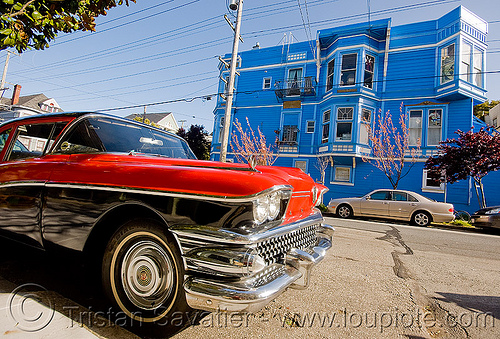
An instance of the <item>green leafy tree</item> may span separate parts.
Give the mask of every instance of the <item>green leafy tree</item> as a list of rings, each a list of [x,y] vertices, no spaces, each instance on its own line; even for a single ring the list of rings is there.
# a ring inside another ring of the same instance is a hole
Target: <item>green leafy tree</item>
[[[106,15],[108,10],[124,3],[128,6],[130,2],[135,2],[135,0],[0,0],[0,50],[11,47],[16,48],[19,53],[31,48],[42,50],[49,46],[49,42],[55,38],[59,32],[69,33],[76,31],[95,31],[95,18],[101,15]]]
[[[485,121],[484,115],[489,113],[489,110],[495,106],[500,103],[500,101],[498,100],[487,101],[484,102],[484,103],[474,106],[473,111],[474,109],[474,115],[483,121]]]
[[[191,125],[187,132],[184,128],[179,128],[177,135],[178,135],[187,141],[190,147],[193,151],[197,158],[201,160],[209,160],[210,154],[210,143],[208,140],[209,133],[205,129],[203,125]]]

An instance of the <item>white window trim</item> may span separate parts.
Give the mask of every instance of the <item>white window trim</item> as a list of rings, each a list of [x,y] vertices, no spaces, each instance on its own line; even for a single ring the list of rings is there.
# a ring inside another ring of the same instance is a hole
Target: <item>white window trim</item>
[[[271,89],[272,85],[272,77],[264,77],[263,80],[262,89]],[[269,80],[269,87],[265,87],[266,81],[267,80]]]
[[[456,64],[457,48],[457,44],[454,42],[440,47],[439,50],[439,73],[440,85],[442,85],[455,81],[455,77],[457,73]],[[444,49],[448,48],[453,45],[454,46],[453,65],[453,74],[451,79],[447,80],[444,79],[443,74],[443,63],[442,54]]]
[[[334,165],[332,169],[331,177],[330,179],[330,183],[333,184],[348,185],[350,186],[354,185],[353,178],[353,168],[352,166],[344,165]],[[339,181],[335,180],[336,174],[336,169],[338,168],[345,168],[349,169],[349,181]]]
[[[306,123],[306,132],[307,134],[311,134],[315,133],[315,125],[316,125],[314,120],[307,120]],[[312,122],[313,126],[312,125],[313,131],[311,132],[308,131],[309,123]]]
[[[444,182],[440,184],[440,187],[432,186],[426,186],[427,178],[427,174],[428,170],[424,169],[423,171],[422,180],[422,191],[425,192],[444,192],[445,186]]]
[[[357,83],[358,71],[358,52],[353,52],[355,53],[346,53],[342,54],[340,58],[341,60],[340,62],[339,87],[354,87],[358,85]],[[342,75],[344,70],[342,67],[343,60],[344,56],[348,56],[346,55],[356,55],[356,67],[352,69],[347,69],[344,71],[350,71],[354,70],[354,83],[352,84],[343,84],[341,83],[342,79]]]
[[[351,106],[344,106],[340,107],[337,107],[336,111],[335,120],[335,128],[334,141],[336,142],[351,143],[353,139],[354,120],[355,108]],[[345,140],[339,139],[337,137],[337,131],[339,123],[351,123],[351,136],[349,140]],[[339,119],[338,114],[339,113],[339,109],[343,109],[344,108],[348,108],[352,109],[352,112],[351,119]]]

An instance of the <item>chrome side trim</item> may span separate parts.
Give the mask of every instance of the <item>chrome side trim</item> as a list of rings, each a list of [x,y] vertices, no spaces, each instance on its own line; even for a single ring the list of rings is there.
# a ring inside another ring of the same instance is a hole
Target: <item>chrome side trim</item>
[[[18,181],[14,182],[10,182],[0,183],[0,188],[18,187],[31,186],[45,186],[45,181]]]
[[[300,228],[315,224],[323,224],[324,219],[318,210],[316,213],[297,222],[283,225],[270,229],[265,229],[259,232],[247,234],[238,233],[229,229],[201,229],[193,227],[187,227],[183,226],[173,227],[170,230],[178,236],[181,241],[192,239],[208,241],[214,243],[227,244],[250,245],[266,239],[278,236]]]
[[[116,186],[93,185],[73,183],[49,182],[45,185],[48,187],[68,189],[72,188],[76,189],[99,190],[123,193],[142,194],[162,196],[178,198],[182,198],[208,201],[227,202],[235,203],[250,202],[254,200],[258,195],[265,194],[278,190],[291,190],[293,186],[287,185],[277,185],[263,191],[251,195],[231,197],[227,196],[215,196],[191,193],[183,193],[167,191],[139,188],[128,188]]]

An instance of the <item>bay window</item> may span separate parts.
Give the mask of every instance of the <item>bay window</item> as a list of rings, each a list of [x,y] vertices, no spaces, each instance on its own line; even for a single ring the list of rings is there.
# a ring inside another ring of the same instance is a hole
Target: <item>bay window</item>
[[[328,110],[323,113],[323,119],[322,138],[322,143],[327,143],[329,139],[330,119],[331,112],[332,111]]]
[[[348,86],[355,85],[356,79],[357,54],[346,54],[342,56],[341,71],[341,75],[340,86]]]
[[[375,59],[374,57],[370,55],[365,55],[365,59],[364,81],[363,86],[371,89],[373,88],[374,68]]]
[[[327,66],[327,82],[326,91],[328,91],[332,89],[333,87],[334,75],[334,71],[335,59],[334,59],[330,61]]]
[[[453,80],[454,76],[455,64],[455,44],[452,44],[445,47],[441,48],[440,59],[441,57],[441,84],[443,84]]]
[[[352,130],[353,108],[351,107],[342,107],[337,109],[337,113],[336,136],[336,141],[351,141]]]
[[[474,48],[473,65],[474,69],[473,73],[473,84],[479,87],[483,87],[483,53],[480,49]]]
[[[409,113],[409,145],[412,146],[416,146],[420,145],[421,138],[422,134],[422,110],[411,110]]]

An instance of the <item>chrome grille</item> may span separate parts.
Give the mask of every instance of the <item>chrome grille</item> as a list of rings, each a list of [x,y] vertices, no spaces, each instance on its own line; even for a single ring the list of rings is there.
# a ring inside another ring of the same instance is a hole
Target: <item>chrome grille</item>
[[[285,254],[292,248],[301,249],[307,248],[315,244],[317,239],[316,235],[317,225],[312,225],[272,238],[268,239],[257,244],[256,249],[258,253],[265,261],[269,265],[275,263],[279,263],[283,262]]]

